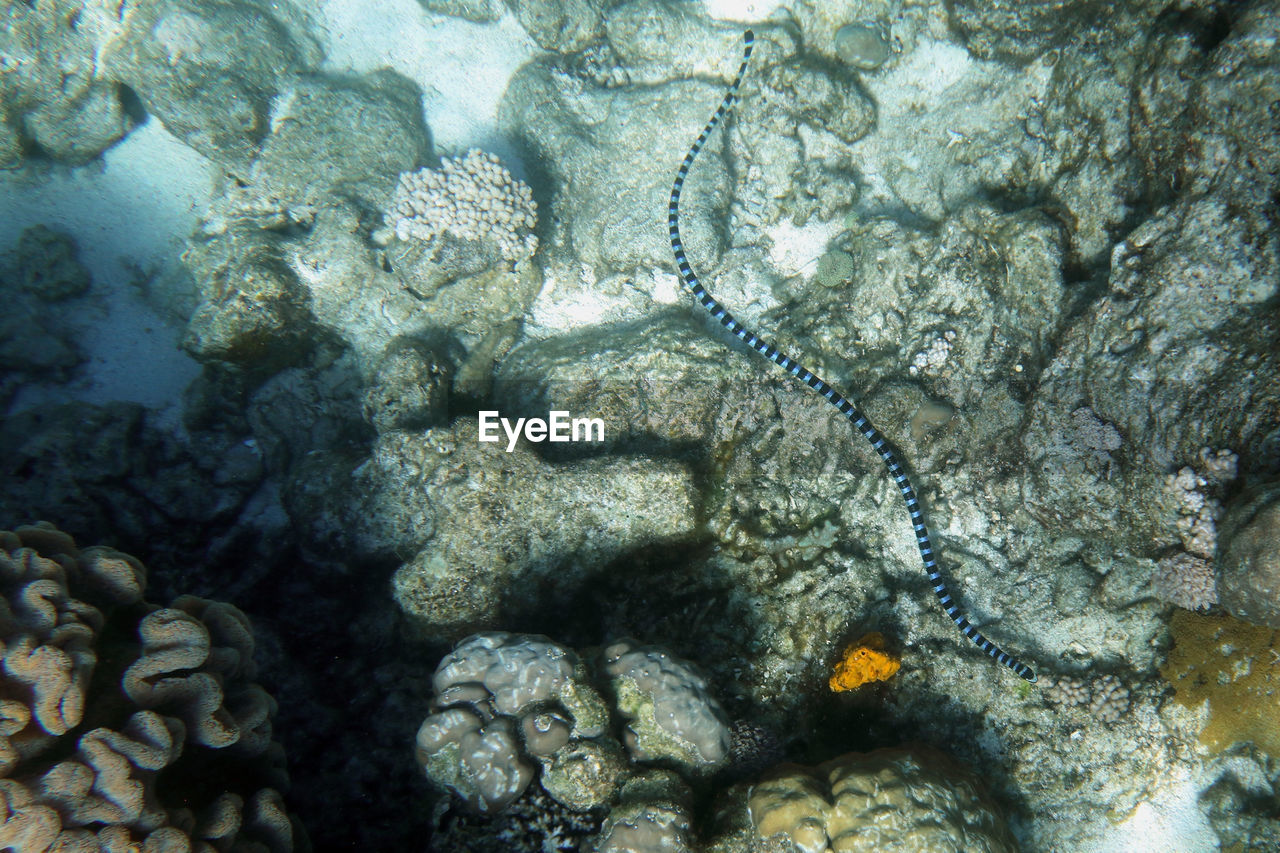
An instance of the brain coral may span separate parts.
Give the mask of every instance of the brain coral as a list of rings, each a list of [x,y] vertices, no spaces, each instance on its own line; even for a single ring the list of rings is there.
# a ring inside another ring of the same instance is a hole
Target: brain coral
[[[35,853],[50,851],[292,851],[300,831],[285,812],[278,789],[285,781],[278,747],[271,738],[272,699],[253,682],[253,637],[246,618],[234,607],[185,595],[165,609],[144,601],[145,568],[134,558],[106,547],[78,548],[71,537],[48,525],[0,531],[0,837],[0,848]]]
[[[968,775],[943,754],[924,746],[907,749],[882,749],[867,753],[849,753],[814,767],[782,764],[751,790],[748,804],[755,835],[753,850],[792,853],[852,853],[856,851],[964,851],[968,853],[992,853],[1017,850],[1009,830],[984,793]]]

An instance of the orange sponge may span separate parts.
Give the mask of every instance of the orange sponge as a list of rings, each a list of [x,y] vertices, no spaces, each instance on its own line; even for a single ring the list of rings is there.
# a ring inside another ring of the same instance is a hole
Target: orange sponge
[[[900,669],[900,659],[884,650],[885,642],[880,632],[870,632],[855,643],[846,648],[841,659],[837,663],[829,680],[829,687],[834,692],[846,692],[868,683],[887,680]]]

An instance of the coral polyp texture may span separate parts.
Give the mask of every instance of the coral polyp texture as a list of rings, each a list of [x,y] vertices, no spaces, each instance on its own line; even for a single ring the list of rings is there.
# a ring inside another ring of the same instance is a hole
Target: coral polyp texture
[[[1093,719],[1104,724],[1114,724],[1130,710],[1130,690],[1117,676],[1108,674],[1092,680],[1073,676],[1065,676],[1048,679],[1043,690],[1044,698],[1058,708],[1085,707]]]
[[[1185,552],[1179,552],[1158,561],[1156,572],[1153,578],[1153,586],[1157,598],[1188,610],[1204,610],[1219,602],[1214,571],[1210,562]]]
[[[1216,450],[1205,447],[1200,449],[1195,468],[1186,465],[1164,479],[1165,497],[1173,502],[1175,528],[1184,549],[1160,558],[1152,579],[1152,588],[1157,598],[1188,610],[1205,610],[1219,603],[1219,591],[1212,560],[1218,549],[1218,526],[1224,510],[1218,498],[1225,486],[1237,477],[1237,455],[1229,450]]]
[[[469,242],[493,242],[503,258],[513,261],[528,257],[536,251],[537,240],[532,231],[536,224],[536,206],[529,186],[514,177],[501,163],[496,155],[473,149],[458,158],[443,158],[439,170],[427,168],[402,174],[385,217],[387,225],[399,240],[432,242],[447,235]]]
[[[974,779],[940,752],[924,746],[907,749],[882,749],[867,753],[849,753],[814,767],[782,765],[752,788],[747,802],[755,838],[752,850],[761,853],[852,853],[856,851],[965,851],[969,853],[1006,853],[1018,849],[1002,817]]]
[[[48,851],[292,851],[302,837],[285,810],[279,789],[286,783],[280,747],[272,741],[273,700],[254,682],[253,634],[245,616],[233,606],[182,595],[167,609],[144,601],[145,569],[137,559],[106,547],[78,548],[71,537],[46,524],[0,532],[0,696],[0,848],[33,853]]]
[[[729,722],[718,702],[710,695],[706,680],[693,665],[653,646],[639,646],[623,640],[604,649],[605,668],[611,678],[619,710],[629,721],[624,737],[631,754],[639,760],[664,760],[700,770],[711,769],[721,765],[728,756],[731,744],[731,731]]]

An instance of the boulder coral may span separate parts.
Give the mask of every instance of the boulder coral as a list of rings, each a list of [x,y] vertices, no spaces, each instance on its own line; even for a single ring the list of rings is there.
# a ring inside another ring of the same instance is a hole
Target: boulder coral
[[[1280,650],[1280,630],[1252,624],[1225,614],[1209,615],[1176,611],[1170,621],[1170,636],[1174,644],[1160,673],[1174,689],[1174,702],[1196,714],[1202,725],[1198,740],[1213,751],[1221,752],[1241,743],[1251,743],[1273,757],[1280,754]]]
[[[550,774],[555,755],[574,741],[598,737],[604,730],[609,712],[601,699],[585,682],[585,670],[574,652],[542,637],[494,632],[469,636],[441,661],[433,678],[437,711],[426,718],[417,733],[417,758],[429,778],[450,789],[476,810],[488,814],[503,810],[521,795],[533,780],[539,760],[545,763]]]
[[[436,849],[571,849],[557,844],[570,837],[596,853],[819,853],[861,850],[959,850],[995,853],[1017,849],[1004,820],[976,780],[945,754],[925,746],[880,749],[869,753],[848,753],[812,768],[783,763],[766,772],[753,787],[743,782],[724,786],[736,775],[753,775],[780,757],[759,732],[753,749],[731,727],[710,686],[692,664],[658,647],[623,640],[580,654],[541,635],[492,632],[469,636],[444,657],[434,672],[431,711],[416,734],[417,761],[430,781],[455,795],[455,818],[439,829]],[[693,803],[701,796],[714,804],[715,821],[699,824]],[[528,811],[536,804],[545,821],[530,821]],[[520,846],[501,846],[516,836]]]
[[[658,648],[622,641],[603,649],[592,667],[572,650],[540,635],[488,632],[466,637],[441,661],[434,674],[433,712],[423,721],[416,738],[416,757],[429,780],[455,793],[471,811],[494,816],[543,793],[573,814],[607,814],[600,836],[603,850],[666,850],[654,839],[682,835],[690,822],[683,805],[685,783],[673,767],[693,777],[725,764],[731,736],[724,712],[692,664]],[[610,723],[628,721],[620,736]],[[598,691],[594,685],[608,680],[612,690]]]
[[[661,648],[620,641],[604,649],[605,665],[620,713],[629,721],[623,738],[633,758],[643,761],[668,761],[682,767],[703,771],[720,767],[728,757],[731,743],[731,731],[727,717],[709,691],[706,680],[693,665],[671,655]]]
[[[273,700],[254,682],[253,635],[246,616],[231,605],[182,595],[167,609],[145,601],[146,569],[137,559],[106,547],[78,548],[71,537],[47,524],[0,531],[0,842],[0,848],[35,853],[47,851],[266,851],[280,853],[305,848],[305,839],[284,808],[280,790],[286,783],[280,747],[272,740]]]
[[[868,850],[891,851],[952,850],[994,853],[1018,849],[1009,830],[987,796],[967,774],[943,754],[925,746],[906,749],[882,749],[869,753],[847,753],[813,768],[782,764],[751,789],[748,806],[755,835],[754,850],[799,851],[817,853]]]

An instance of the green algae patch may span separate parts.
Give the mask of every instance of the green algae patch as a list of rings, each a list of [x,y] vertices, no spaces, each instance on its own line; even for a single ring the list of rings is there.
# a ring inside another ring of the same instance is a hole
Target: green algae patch
[[[1161,673],[1176,689],[1175,701],[1194,710],[1208,700],[1210,718],[1200,737],[1202,743],[1214,750],[1223,750],[1234,743],[1250,741],[1274,757],[1280,754],[1280,630],[1257,626],[1227,616],[1199,614],[1178,609],[1170,625],[1174,643]]]

